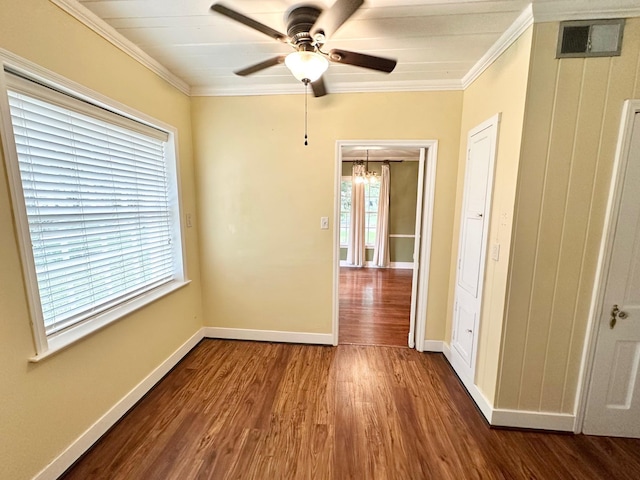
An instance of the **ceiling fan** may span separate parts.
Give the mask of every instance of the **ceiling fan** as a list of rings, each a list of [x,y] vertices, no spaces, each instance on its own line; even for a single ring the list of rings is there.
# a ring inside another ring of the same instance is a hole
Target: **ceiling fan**
[[[337,0],[332,6],[324,11],[316,6],[304,4],[294,6],[288,10],[285,16],[287,25],[287,35],[286,35],[219,3],[212,5],[211,10],[254,29],[292,47],[295,51],[287,55],[280,55],[234,72],[240,76],[246,76],[276,65],[285,63],[295,77],[306,85],[311,85],[314,96],[320,97],[328,93],[322,77],[329,65],[329,61],[356,66],[387,73],[394,70],[397,60],[337,49],[333,49],[326,53],[321,49],[328,37],[332,35],[351,17],[364,2],[364,0]]]

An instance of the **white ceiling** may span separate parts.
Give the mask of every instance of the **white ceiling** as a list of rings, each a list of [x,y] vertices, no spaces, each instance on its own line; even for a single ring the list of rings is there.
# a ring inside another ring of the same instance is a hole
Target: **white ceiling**
[[[503,41],[509,29],[531,2],[527,0],[368,0],[326,44],[324,50],[338,48],[398,59],[398,65],[390,75],[351,66],[332,63],[324,77],[329,91],[380,91],[446,89],[461,88],[464,80],[499,40]],[[169,81],[173,75],[193,94],[229,95],[242,94],[302,92],[303,88],[282,64],[248,77],[234,76],[233,71],[291,51],[290,47],[221,15],[210,12],[211,0],[52,0],[64,8],[80,11],[83,18],[99,24],[104,20],[109,26],[97,26],[102,34],[124,36],[117,43],[133,44],[141,49],[142,57],[149,56],[168,71]],[[533,0],[533,11],[551,19],[627,15],[640,11],[639,0]],[[307,2],[296,0],[223,0],[225,5],[286,34],[284,12],[293,5]],[[324,8],[332,4],[334,0],[318,0],[312,3]],[[83,14],[88,8],[93,14]]]

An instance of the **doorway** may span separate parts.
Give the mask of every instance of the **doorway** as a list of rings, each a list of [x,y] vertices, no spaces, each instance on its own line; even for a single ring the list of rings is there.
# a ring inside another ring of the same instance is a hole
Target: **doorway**
[[[336,175],[334,255],[334,318],[333,327],[334,345],[341,343],[376,345],[408,346],[423,351],[428,279],[437,143],[433,141],[338,141],[336,155]],[[360,254],[353,245],[359,242],[361,246]]]

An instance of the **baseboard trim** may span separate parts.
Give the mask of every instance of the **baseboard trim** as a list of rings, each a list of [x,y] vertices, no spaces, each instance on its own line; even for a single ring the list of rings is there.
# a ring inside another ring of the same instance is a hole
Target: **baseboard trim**
[[[444,342],[442,341],[430,340],[424,340],[423,345],[423,352],[443,352],[444,346]]]
[[[530,429],[573,432],[575,420],[575,415],[549,412],[541,412],[517,410],[499,409],[493,409],[491,426],[497,426]]]
[[[333,335],[330,333],[313,333],[247,329],[215,327],[203,327],[204,338],[211,338],[259,341],[289,343],[333,345]]]
[[[194,348],[203,337],[203,329],[200,329],[129,392],[83,433],[57,457],[34,477],[34,480],[55,480],[61,475],[117,422],[190,351]]]
[[[490,425],[492,424],[493,414],[493,407],[483,394],[474,383],[472,379],[467,378],[465,375],[461,375],[455,368],[451,353],[451,346],[443,341],[443,353],[454,371],[482,414]]]
[[[461,357],[453,356],[451,350],[451,345],[446,345],[447,349],[445,355],[456,374],[482,413],[485,417],[489,424],[492,424],[493,408],[492,404],[487,399],[475,383],[475,379],[467,373],[468,369],[467,365],[461,363]]]
[[[451,356],[450,345],[443,341],[442,344],[442,351],[444,355],[451,364]]]
[[[383,267],[379,267],[375,265],[372,261],[366,261],[363,267],[359,267],[359,266],[347,263],[345,260],[340,260],[339,267],[358,268],[385,268]],[[389,267],[386,268],[393,269],[414,269],[414,262],[390,262]]]
[[[390,264],[389,268],[396,269],[413,269],[414,267],[414,263],[412,262],[390,262]]]
[[[461,381],[480,410],[491,426],[541,430],[570,432],[574,432],[575,415],[549,412],[542,412],[494,408],[473,382],[456,372]],[[450,346],[443,341],[443,352],[453,369]]]
[[[365,261],[364,265],[360,266],[348,263],[346,260],[340,260],[340,264],[339,265],[340,267],[357,268],[370,268],[374,267],[374,265],[372,261]]]

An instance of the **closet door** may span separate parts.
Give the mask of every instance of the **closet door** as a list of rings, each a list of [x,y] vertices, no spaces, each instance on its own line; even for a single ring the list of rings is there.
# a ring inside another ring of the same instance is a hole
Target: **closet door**
[[[452,337],[452,365],[461,378],[473,381],[475,373],[475,362],[477,349],[487,246],[487,242],[496,149],[498,123],[499,117],[495,116],[469,132],[459,243]]]

